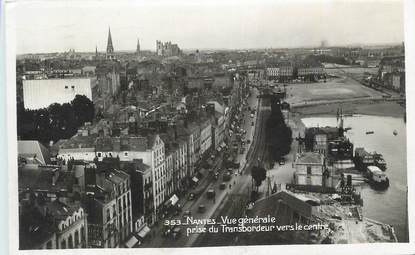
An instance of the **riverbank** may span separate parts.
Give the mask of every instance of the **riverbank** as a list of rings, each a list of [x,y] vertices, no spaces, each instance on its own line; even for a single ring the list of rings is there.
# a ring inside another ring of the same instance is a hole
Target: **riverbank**
[[[332,103],[317,105],[312,105],[296,107],[292,109],[292,112],[304,116],[312,115],[327,116],[337,116],[337,110],[341,107],[343,114],[358,114],[380,116],[386,116],[399,118],[403,118],[405,113],[405,108],[394,101],[363,101],[361,102],[354,102]]]

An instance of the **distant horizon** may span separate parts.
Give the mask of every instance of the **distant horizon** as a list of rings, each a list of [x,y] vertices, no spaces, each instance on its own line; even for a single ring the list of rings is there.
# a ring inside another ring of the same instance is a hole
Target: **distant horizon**
[[[191,51],[197,51],[195,50],[204,51],[230,51],[253,50],[282,50],[286,49],[290,50],[297,49],[320,49],[323,47],[313,46],[301,46],[299,47],[265,47],[259,48],[261,47],[255,48],[183,48],[185,49],[180,48],[182,52],[188,53]],[[329,48],[343,48],[360,47],[364,48],[379,47],[393,47],[400,46],[404,41],[400,42],[382,43],[374,43],[368,44],[360,43],[356,43],[344,45],[329,45],[323,48],[331,49]],[[23,53],[16,54],[16,56],[29,55],[50,54],[59,53],[67,53],[73,49],[68,49],[65,51],[37,52],[33,52]],[[113,53],[135,53],[137,49],[122,49],[118,50],[115,48]],[[75,53],[95,54],[95,50],[91,51],[79,51],[75,50]],[[156,52],[156,49],[140,49],[140,51],[147,52]],[[100,53],[106,53],[106,50],[97,51]]]

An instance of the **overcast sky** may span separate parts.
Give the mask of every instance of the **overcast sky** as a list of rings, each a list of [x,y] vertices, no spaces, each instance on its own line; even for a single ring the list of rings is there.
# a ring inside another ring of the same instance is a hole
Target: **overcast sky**
[[[404,40],[403,3],[399,0],[304,0],[300,1],[258,0],[247,1],[243,0],[210,0],[202,5],[200,0],[178,1],[154,0],[147,4],[142,1],[133,3],[124,1],[112,6],[108,2],[62,1],[49,2],[19,1],[13,6],[16,14],[17,54],[30,53],[66,51],[70,48],[80,51],[95,51],[95,46],[101,51],[105,51],[109,26],[110,26],[115,50],[135,50],[137,38],[140,38],[141,48],[155,50],[155,40],[177,42],[182,49],[196,49],[229,48],[227,49],[254,48],[317,46],[325,39],[329,45],[371,44],[398,43]]]

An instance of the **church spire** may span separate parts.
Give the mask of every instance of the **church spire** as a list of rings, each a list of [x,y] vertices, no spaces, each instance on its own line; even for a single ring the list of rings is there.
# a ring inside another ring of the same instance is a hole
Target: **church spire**
[[[139,53],[140,51],[140,45],[139,38],[137,38],[137,47],[136,52]]]
[[[107,49],[107,54],[112,54],[114,52],[114,48],[113,47],[111,34],[110,27],[109,28],[108,34]]]

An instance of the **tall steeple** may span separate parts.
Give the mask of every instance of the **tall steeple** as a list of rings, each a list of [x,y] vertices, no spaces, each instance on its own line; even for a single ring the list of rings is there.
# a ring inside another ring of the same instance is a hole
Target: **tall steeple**
[[[113,47],[111,34],[110,27],[109,29],[108,34],[107,47],[107,51],[106,49],[107,54],[112,54],[114,52],[114,48]]]
[[[113,47],[111,33],[110,28],[109,26],[108,37],[107,44],[106,55],[106,59],[110,59],[111,60],[115,59],[114,54],[114,49]]]
[[[139,38],[137,38],[137,46],[136,53],[139,53],[140,51],[140,45]]]

